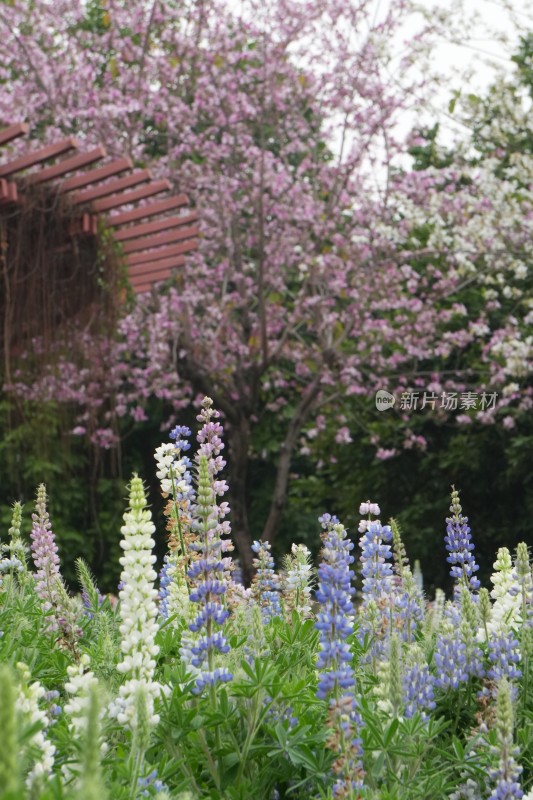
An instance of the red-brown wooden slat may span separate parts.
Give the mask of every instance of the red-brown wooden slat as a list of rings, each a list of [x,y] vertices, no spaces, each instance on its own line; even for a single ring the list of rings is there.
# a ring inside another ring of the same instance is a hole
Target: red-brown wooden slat
[[[74,205],[91,202],[107,196],[121,192],[126,189],[151,180],[152,176],[150,170],[140,170],[119,179],[113,180],[85,190],[74,195],[72,201]]]
[[[78,143],[74,138],[70,137],[62,141],[48,145],[33,152],[20,157],[12,161],[0,166],[0,177],[9,176],[15,173],[30,167],[74,149],[78,149]]]
[[[101,212],[115,208],[158,194],[171,188],[169,180],[160,180],[158,181],[153,181],[146,186],[139,189],[114,195],[107,199],[98,200],[93,203],[93,210]]]
[[[145,273],[141,275],[135,276],[130,276],[130,283],[137,284],[150,281],[151,282],[166,280],[171,274],[171,269],[165,269],[150,273]]]
[[[171,245],[154,250],[138,252],[127,256],[126,261],[129,266],[133,266],[137,264],[156,262],[163,259],[173,257],[186,252],[190,252],[196,249],[198,245],[196,239],[189,242]]]
[[[145,275],[149,276],[162,270],[169,270],[183,266],[186,262],[186,258],[182,254],[171,258],[165,259],[155,262],[144,262],[128,268],[128,274],[132,277],[137,277],[140,275]]]
[[[117,241],[125,241],[161,231],[186,225],[198,219],[196,212],[187,215],[165,218],[151,222],[129,227],[114,233],[114,239]]]
[[[112,177],[133,167],[132,161],[128,158],[119,158],[101,167],[87,171],[82,174],[69,178],[62,182],[58,189],[59,193],[64,193],[79,189],[105,179]]]
[[[115,227],[141,219],[151,217],[161,213],[179,208],[188,205],[189,201],[188,195],[181,194],[174,197],[167,198],[163,200],[148,204],[142,206],[133,210],[113,215],[108,218],[107,224],[112,227]]]
[[[17,186],[14,182],[10,182],[4,179],[0,179],[1,181],[2,187],[0,190],[0,203],[4,205],[7,204],[13,204],[18,202],[18,190]]]
[[[50,167],[44,168],[28,177],[29,184],[40,184],[59,177],[82,168],[102,159],[108,154],[103,146],[99,146],[92,150],[64,160]]]
[[[137,295],[142,294],[149,291],[153,288],[154,284],[151,282],[147,283],[141,284],[132,284],[133,291]]]
[[[29,126],[24,123],[15,123],[5,128],[0,131],[0,145],[6,144],[14,139],[27,134],[29,130]]]
[[[137,252],[141,250],[159,246],[169,244],[198,236],[199,230],[195,226],[189,228],[172,230],[167,232],[149,237],[145,237],[126,242],[122,245],[123,252],[128,253]]]

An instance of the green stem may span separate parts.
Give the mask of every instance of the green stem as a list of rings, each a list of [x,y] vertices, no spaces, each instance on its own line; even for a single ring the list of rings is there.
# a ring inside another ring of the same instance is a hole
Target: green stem
[[[249,750],[256,735],[259,723],[260,714],[258,715],[259,706],[258,702],[259,692],[253,698],[254,703],[251,724],[247,726],[247,736],[242,751],[236,783],[237,787],[239,785],[242,779],[246,763]]]

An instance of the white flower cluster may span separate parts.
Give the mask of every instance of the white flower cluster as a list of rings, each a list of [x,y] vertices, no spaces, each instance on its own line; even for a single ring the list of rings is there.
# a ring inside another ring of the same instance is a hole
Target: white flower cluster
[[[40,757],[34,763],[26,779],[26,784],[29,789],[41,779],[50,775],[53,767],[56,748],[48,739],[46,735],[46,730],[49,724],[47,712],[39,707],[39,701],[45,694],[45,688],[37,681],[29,683],[31,675],[27,665],[19,661],[16,666],[22,679],[17,702],[17,710],[31,726],[39,724],[41,728],[32,734],[27,741],[27,745],[37,749],[40,753]]]
[[[310,584],[312,575],[311,554],[309,550],[305,545],[299,544],[300,545],[293,544],[287,566],[287,571],[284,580],[284,593],[289,607],[299,612],[302,616],[307,617],[311,615],[311,588]]]
[[[498,550],[496,561],[493,566],[495,571],[490,578],[494,588],[489,592],[494,601],[490,621],[489,619],[487,626],[490,635],[495,634],[502,628],[515,627],[521,623],[521,598],[519,594],[519,587],[514,571],[510,552],[505,546]]]
[[[125,513],[121,531],[124,537],[120,543],[125,554],[119,559],[123,569],[121,576],[122,588],[119,593],[121,622],[119,629],[122,637],[121,647],[123,659],[116,668],[128,678],[119,690],[119,696],[110,704],[109,713],[121,724],[136,728],[136,699],[139,689],[144,690],[150,724],[155,725],[160,718],[154,712],[154,701],[160,694],[162,687],[153,680],[156,665],[155,658],[159,651],[154,639],[157,631],[157,591],[154,587],[156,573],[152,567],[157,558],[151,553],[155,543],[151,536],[155,530],[150,511],[146,507],[146,499],[141,479],[134,475],[130,489],[130,510]]]
[[[80,659],[78,665],[72,665],[67,667],[67,672],[70,680],[65,683],[65,689],[71,696],[64,708],[65,713],[70,717],[69,728],[72,734],[76,736],[82,735],[86,732],[87,720],[89,711],[91,688],[97,685],[98,681],[93,672],[88,669],[90,662],[90,658],[87,654],[83,654]]]
[[[162,492],[167,495],[172,494],[172,483],[171,474],[175,460],[176,449],[174,443],[163,443],[156,449],[154,454],[157,466],[156,476],[160,480]]]
[[[189,483],[183,479],[187,469],[187,466],[182,459],[175,459],[179,452],[173,443],[162,443],[155,451],[154,455],[157,466],[156,476],[160,480],[161,490],[164,495],[174,495],[174,492],[186,495],[190,488]]]

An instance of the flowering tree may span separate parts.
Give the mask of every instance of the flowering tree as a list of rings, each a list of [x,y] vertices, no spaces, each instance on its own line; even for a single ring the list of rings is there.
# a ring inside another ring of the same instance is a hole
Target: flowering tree
[[[474,181],[462,194],[463,175],[459,169],[444,178],[436,169],[411,174],[393,169],[400,148],[395,124],[416,91],[418,99],[428,87],[409,72],[411,63],[422,60],[432,34],[427,27],[408,43],[399,62],[394,63],[390,43],[398,40],[411,9],[406,0],[381,15],[370,0],[279,0],[265,7],[253,0],[243,3],[238,13],[218,1],[137,3],[64,0],[53,7],[44,1],[1,6],[0,116],[29,118],[37,137],[72,134],[98,141],[177,182],[195,198],[203,221],[200,252],[191,257],[178,285],[140,301],[122,321],[118,342],[85,342],[88,358],[82,370],[64,358],[52,379],[32,385],[33,396],[82,402],[81,422],[96,442],[109,447],[117,440],[113,425],[119,417],[143,420],[147,398],[154,395],[179,409],[198,393],[210,394],[227,420],[233,511],[233,532],[246,572],[251,568],[246,484],[257,429],[275,429],[276,475],[272,503],[260,538],[271,541],[277,531],[285,500],[292,458],[306,424],[314,429],[316,414],[335,409],[338,441],[352,441],[341,417],[358,396],[367,397],[378,388],[405,388],[429,363],[434,374],[449,355],[484,342],[488,325],[492,341],[522,343],[519,324],[501,320],[493,333],[482,309],[475,309],[466,326],[456,323],[463,310],[455,295],[473,276],[484,246],[507,246],[507,233],[523,241],[527,232],[499,225],[480,240],[478,228],[486,186]],[[466,266],[455,243],[458,236],[473,257]],[[502,354],[489,347],[487,360],[500,364]],[[430,218],[432,231],[422,242],[419,230]],[[510,212],[515,215],[529,199],[517,198]],[[512,375],[503,369],[497,376],[505,383]],[[401,82],[391,78],[391,69],[402,72]]]

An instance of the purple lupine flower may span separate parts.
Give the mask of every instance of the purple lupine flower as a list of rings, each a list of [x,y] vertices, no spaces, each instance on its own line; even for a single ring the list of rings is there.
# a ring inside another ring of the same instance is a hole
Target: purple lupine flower
[[[330,732],[327,745],[341,754],[335,763],[334,770],[338,777],[333,787],[333,796],[345,796],[344,792],[359,789],[362,785],[361,744],[356,733],[362,722],[357,706],[353,688],[355,683],[351,651],[346,639],[353,631],[354,609],[352,601],[353,589],[350,582],[354,574],[350,567],[354,560],[350,553],[354,544],[348,539],[345,528],[335,518],[325,515],[319,519],[325,531],[323,535],[322,561],[318,570],[318,586],[315,599],[322,605],[315,626],[320,631],[320,650],[316,667],[320,670],[317,695],[321,700],[330,698],[328,724]]]
[[[473,590],[477,590],[481,584],[474,574],[479,568],[472,553],[474,545],[471,539],[470,530],[467,517],[463,516],[458,493],[452,486],[451,504],[450,509],[452,516],[446,519],[447,526],[445,539],[446,549],[449,553],[447,560],[452,566],[449,574],[457,580],[462,580],[465,586]]]
[[[256,574],[254,577],[254,590],[261,608],[262,619],[264,624],[268,624],[273,617],[278,617],[282,616],[282,612],[280,600],[280,590],[281,588],[279,579],[275,572],[274,564],[274,560],[270,552],[270,542],[255,541],[252,545],[252,551],[258,556],[253,560],[253,564],[256,569]]]

